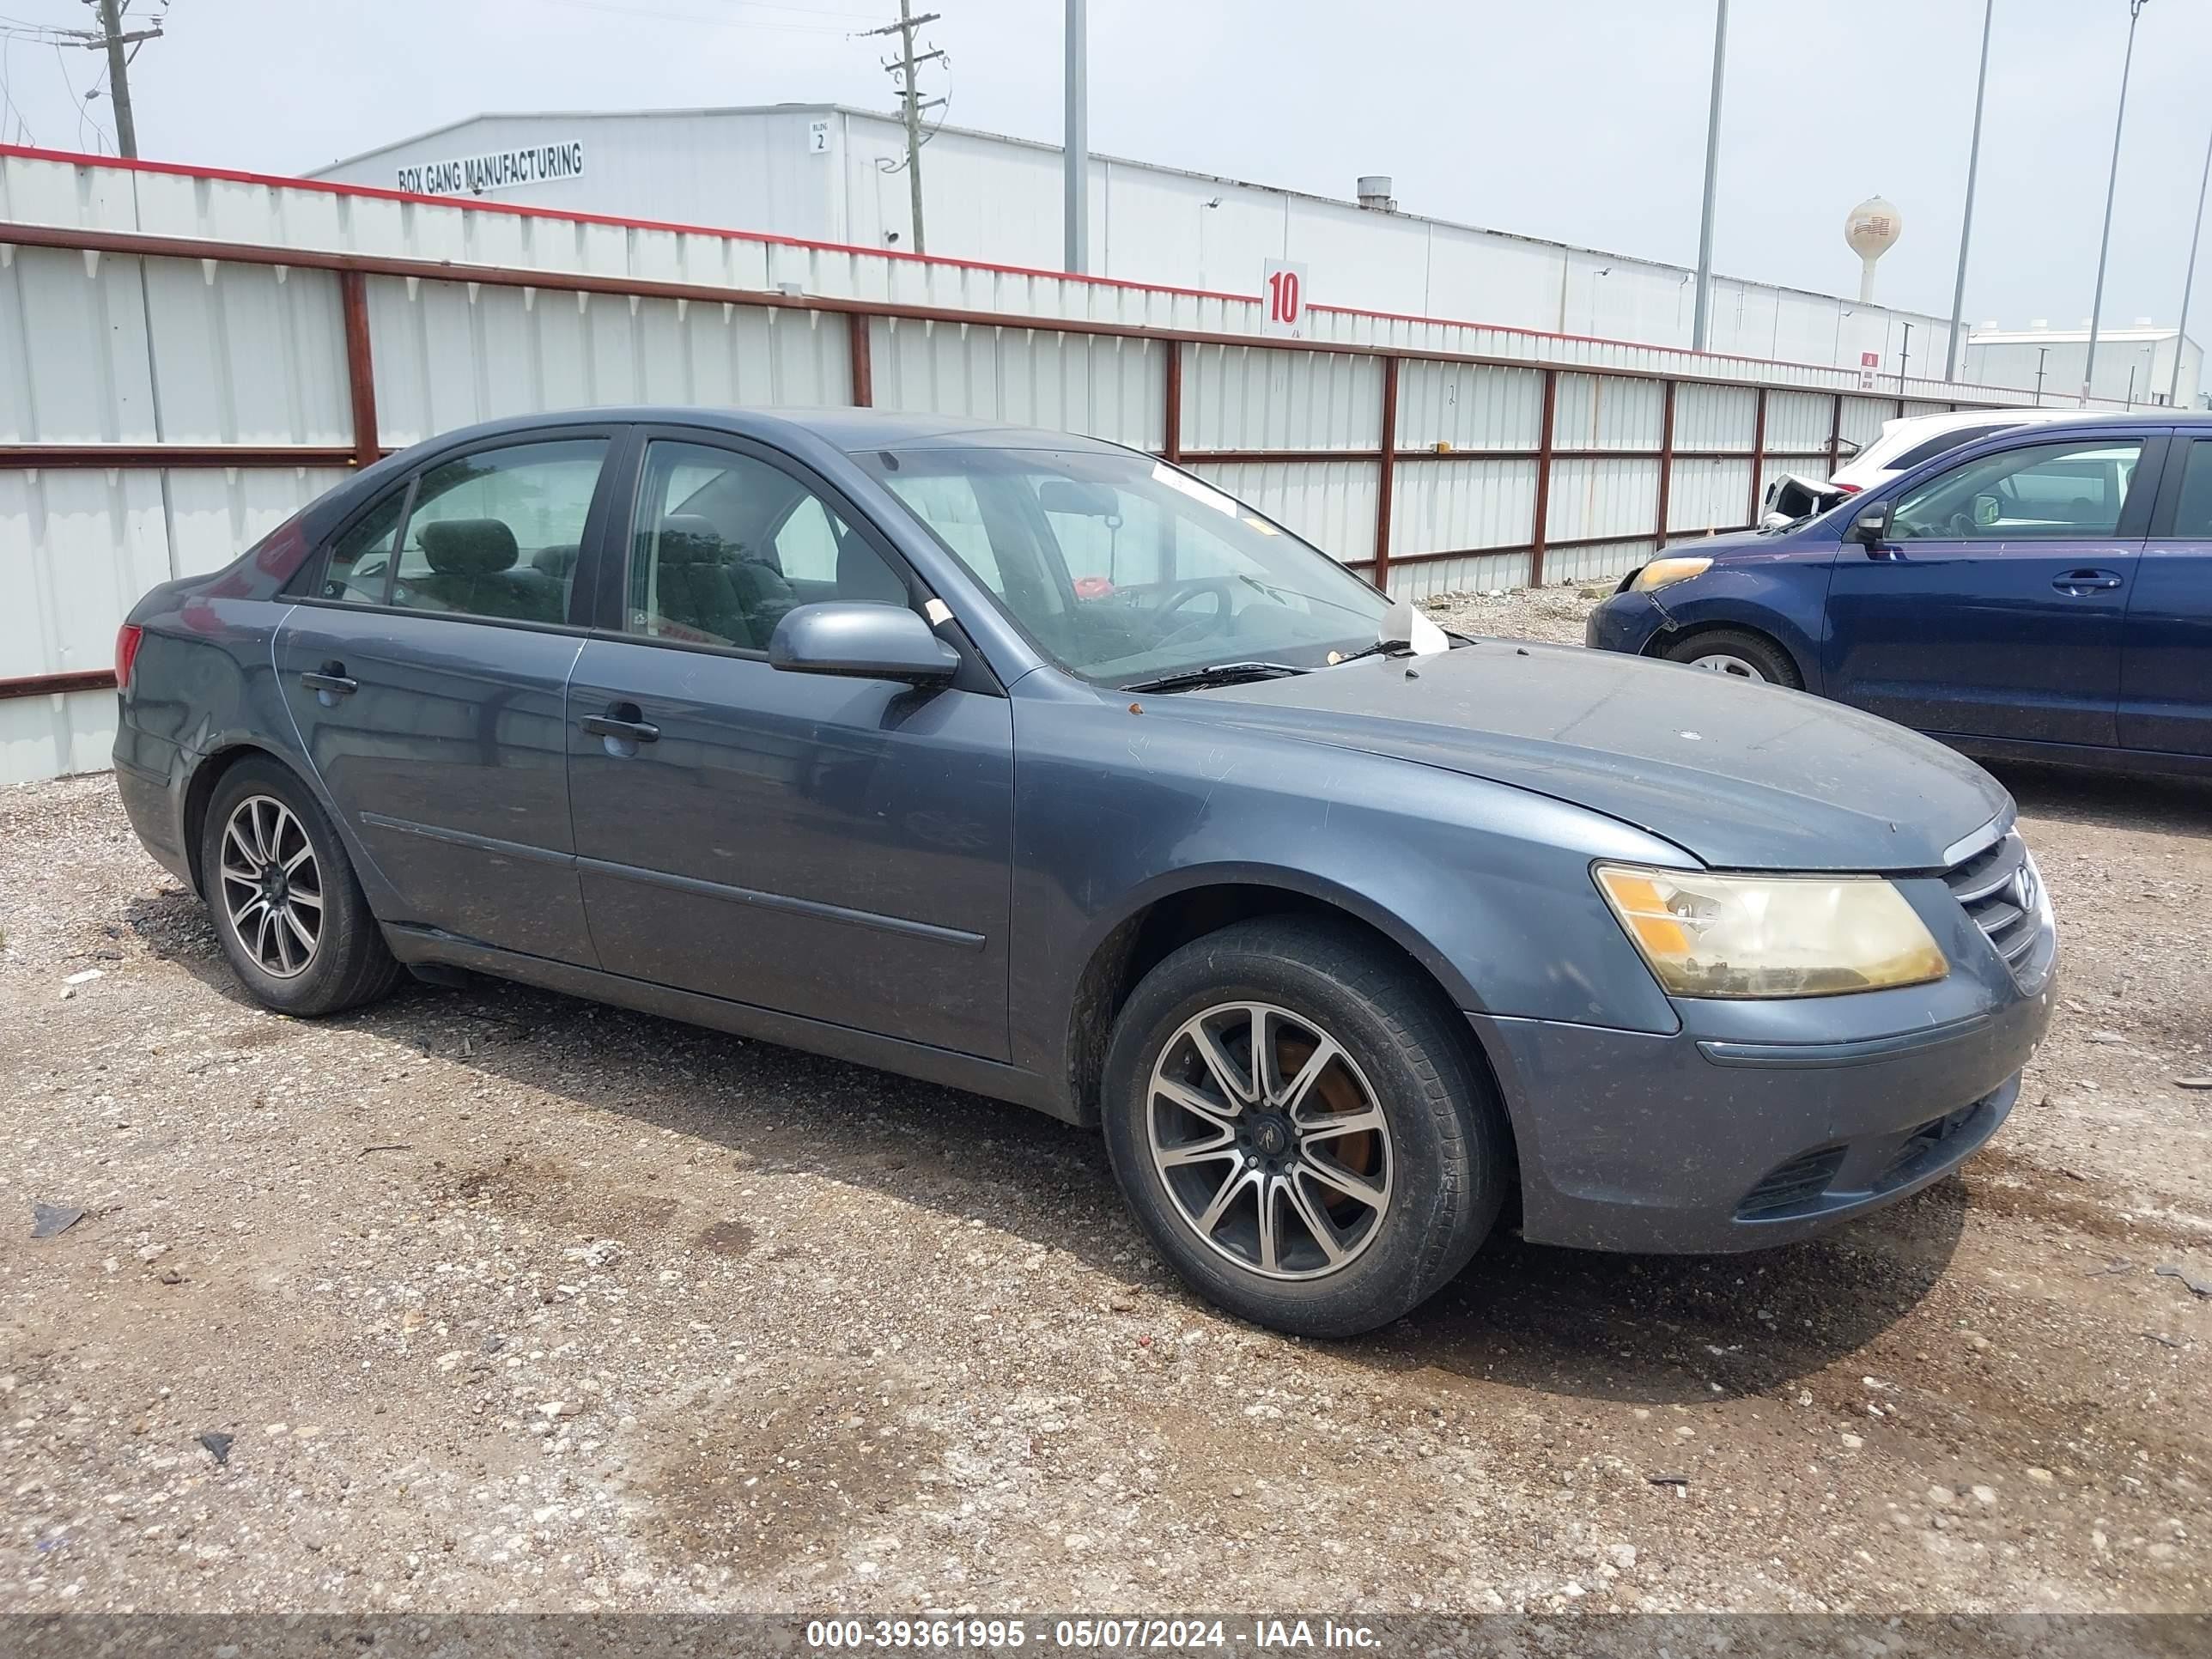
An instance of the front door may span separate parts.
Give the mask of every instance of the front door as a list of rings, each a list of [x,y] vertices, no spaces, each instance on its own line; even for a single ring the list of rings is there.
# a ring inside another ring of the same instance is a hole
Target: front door
[[[2126,623],[2119,714],[2119,740],[2130,749],[2212,757],[2212,440],[2175,440],[2183,450],[2170,459],[2151,538],[2145,546]]]
[[[830,599],[915,605],[922,598],[891,554],[841,500],[763,446],[663,436],[647,446],[627,555],[621,637],[594,636],[585,647],[568,687],[570,796],[586,913],[603,966],[611,972],[987,1058],[1006,1057],[1012,783],[1012,711],[996,686],[969,677],[940,690],[777,671],[764,653],[777,623],[794,605]]]
[[[1825,678],[1832,696],[1921,730],[1944,734],[2076,744],[2116,744],[2122,631],[2148,515],[2145,440],[2133,435],[2021,444],[1956,464],[1889,495],[1890,535],[1877,549],[1847,543],[1836,561],[1830,586]]]
[[[385,921],[436,928],[505,949],[583,964],[593,962],[574,866],[567,789],[566,689],[584,634],[568,622],[576,550],[586,535],[610,435],[559,435],[502,442],[440,460],[374,504],[302,572],[303,592],[276,639],[276,664],[300,740],[327,793],[372,864],[399,896],[400,909]]]

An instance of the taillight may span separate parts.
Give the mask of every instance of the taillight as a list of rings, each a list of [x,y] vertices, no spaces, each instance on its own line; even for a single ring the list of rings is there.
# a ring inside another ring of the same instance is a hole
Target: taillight
[[[138,625],[126,623],[118,627],[115,647],[115,673],[118,691],[128,692],[133,667],[143,640],[143,629]]]
[[[1860,492],[1863,487],[1855,483],[1838,482],[1832,486],[1845,495]]]

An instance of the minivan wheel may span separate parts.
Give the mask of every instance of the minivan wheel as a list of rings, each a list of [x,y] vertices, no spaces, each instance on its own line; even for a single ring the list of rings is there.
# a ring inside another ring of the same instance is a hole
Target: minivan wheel
[[[242,760],[222,775],[209,803],[202,832],[202,884],[225,955],[254,997],[271,1009],[303,1017],[328,1014],[364,1004],[386,994],[402,975],[367,904],[334,828],[312,793],[287,769],[272,760]]]
[[[1294,1334],[1347,1337],[1391,1322],[1423,1301],[1463,1267],[1498,1218],[1512,1162],[1501,1110],[1431,984],[1352,928],[1304,918],[1267,918],[1235,925],[1172,952],[1139,984],[1118,1018],[1104,1067],[1103,1115],[1109,1156],[1124,1194],[1154,1244],[1194,1291],[1238,1316]]]
[[[1802,689],[1802,681],[1791,661],[1775,642],[1747,631],[1729,629],[1704,632],[1668,647],[1662,654],[1670,660],[1747,680],[1775,684],[1792,689]]]

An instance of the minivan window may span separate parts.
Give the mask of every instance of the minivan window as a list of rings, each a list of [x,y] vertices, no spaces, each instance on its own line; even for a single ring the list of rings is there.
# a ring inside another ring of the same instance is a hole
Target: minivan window
[[[1930,437],[1887,464],[1891,470],[1900,472],[1911,470],[1948,453],[2000,432],[2010,429],[2013,423],[1992,423],[1954,429]]]
[[[2170,537],[2194,540],[2212,540],[2212,441],[2198,441],[2191,443]]]
[[[530,442],[474,452],[434,467],[421,477],[408,517],[387,603],[400,608],[543,623],[564,623],[580,543],[608,445],[601,437]]]
[[[1890,535],[1898,539],[2076,539],[2115,534],[2141,453],[2141,441],[2100,438],[2021,447],[1964,462],[1915,487],[1899,499],[1892,514]]]

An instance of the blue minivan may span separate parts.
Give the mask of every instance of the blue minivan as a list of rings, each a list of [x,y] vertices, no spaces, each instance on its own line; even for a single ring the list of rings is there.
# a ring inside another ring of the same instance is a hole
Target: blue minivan
[[[1673,547],[1627,577],[1588,621],[1588,644],[1808,690],[1911,726],[1973,755],[2150,772],[2212,776],[2212,416],[2170,413],[2016,428],[1950,452],[1807,519]]]

